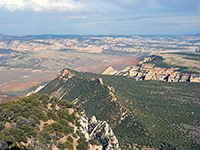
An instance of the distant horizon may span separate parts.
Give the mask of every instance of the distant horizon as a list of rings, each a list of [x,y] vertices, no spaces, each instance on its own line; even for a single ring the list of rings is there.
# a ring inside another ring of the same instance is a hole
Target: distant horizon
[[[44,33],[40,34],[4,34],[0,33],[0,36],[3,36],[1,35],[6,36],[200,36],[200,33],[183,34],[63,34],[51,33],[47,34],[49,33],[42,34]]]

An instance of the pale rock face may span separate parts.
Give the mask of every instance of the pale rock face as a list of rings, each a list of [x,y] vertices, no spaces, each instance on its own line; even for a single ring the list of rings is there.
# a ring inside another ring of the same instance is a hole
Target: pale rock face
[[[96,120],[96,117],[94,116],[93,115],[89,121],[89,126],[88,130],[89,134],[89,137],[97,140],[101,143],[104,143],[103,148],[105,150],[117,150],[121,149],[119,147],[118,141],[113,132],[111,128],[107,123],[106,121],[102,121]]]
[[[75,74],[71,73],[71,71],[67,69],[64,69],[59,73],[60,77],[61,78],[67,75],[68,75],[68,79],[69,79],[75,76]]]
[[[89,123],[92,125],[93,124],[97,124],[97,121],[95,116],[93,115],[90,119]]]
[[[177,73],[173,76],[170,75],[170,82],[179,82],[179,81],[181,77],[180,73]]]
[[[191,77],[190,81],[193,82],[200,82],[200,75],[198,75],[192,74]]]
[[[167,76],[169,75],[161,74],[156,76],[157,78],[157,80],[162,81],[164,81],[166,76]]]
[[[88,119],[86,115],[85,114],[84,112],[82,116],[80,116],[80,120],[79,121],[81,126],[80,127],[80,131],[84,134],[85,134],[86,139],[89,140],[88,127]]]
[[[106,121],[103,121],[97,120],[95,116],[92,116],[89,120],[83,111],[81,116],[80,117],[79,115],[80,119],[79,121],[81,126],[80,125],[79,131],[85,134],[87,140],[93,139],[97,140],[101,145],[102,143],[103,150],[120,150],[118,141],[113,132],[111,128]]]
[[[188,80],[189,76],[188,74],[184,74],[180,77],[182,78],[178,81],[180,82],[184,82]]]
[[[139,66],[127,67],[123,70],[119,71],[113,69],[111,66],[103,72],[103,74],[108,75],[115,75],[128,76],[134,78],[138,81],[139,80],[155,80],[171,82],[200,82],[200,74],[190,74],[182,73],[178,72],[179,68],[165,68],[155,67],[155,64],[146,64],[138,63],[142,65]]]
[[[34,91],[29,92],[26,96],[28,96],[34,93],[36,93],[41,90],[41,89],[45,87],[45,85],[37,87]]]
[[[102,78],[92,78],[91,81],[96,81],[102,85],[103,85],[103,81]]]
[[[118,73],[118,71],[113,69],[113,67],[111,66],[107,68],[102,74],[107,75],[114,75]]]
[[[130,71],[129,75],[131,76],[129,77],[135,77],[137,75],[138,71],[133,70],[135,71]]]
[[[63,76],[64,76],[69,73],[69,70],[65,69],[61,72],[62,77]]]
[[[145,80],[153,80],[153,76],[156,74],[152,72],[152,70],[148,72],[145,77]]]
[[[140,67],[134,66],[130,68],[129,73],[130,77],[134,77],[137,76],[139,68]]]

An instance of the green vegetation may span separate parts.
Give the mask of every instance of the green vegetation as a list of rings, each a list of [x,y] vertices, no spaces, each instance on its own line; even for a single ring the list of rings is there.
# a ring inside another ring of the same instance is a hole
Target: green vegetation
[[[59,143],[58,146],[59,149],[64,150],[67,148],[69,150],[73,150],[73,144],[70,142],[68,141],[64,143]]]
[[[155,66],[163,68],[168,68],[172,67],[168,64],[162,61],[164,61],[164,58],[160,56],[156,55],[153,55],[151,56],[152,60],[146,62],[146,63],[150,63],[155,64]]]
[[[89,143],[92,145],[99,145],[99,142],[95,141],[97,140],[92,139],[88,141],[90,142]]]
[[[56,78],[39,92],[51,94],[61,88],[62,93],[57,92],[59,96],[74,102],[78,105],[82,105],[85,110],[87,115],[90,116],[95,115],[98,119],[107,121],[114,131],[118,139],[122,149],[133,149],[136,143],[140,149],[142,146],[161,149],[180,149],[184,150],[193,149],[200,149],[200,132],[199,128],[200,124],[200,104],[199,106],[200,100],[199,94],[200,88],[200,84],[196,83],[172,83],[157,81],[136,81],[131,78],[119,76],[109,76],[87,73],[80,73],[69,70],[77,76],[65,80],[68,76]],[[104,84],[102,85],[97,81],[91,81],[91,78],[102,78]],[[108,86],[114,88],[114,91],[109,89]],[[114,96],[117,99],[113,99]]]
[[[78,119],[74,113],[70,114],[67,108],[71,108],[78,109],[74,104],[65,100],[61,100],[54,98],[50,99],[48,95],[44,94],[38,95],[40,94],[35,94],[25,97],[18,101],[6,102],[0,104],[0,149],[10,149],[14,147],[17,147],[21,149],[32,149],[36,147],[39,149],[46,148],[44,149],[49,149],[52,142],[56,146],[57,146],[61,149],[66,149],[73,150],[73,139],[70,135],[63,144],[59,140],[70,133],[74,132],[72,127],[68,123],[70,122],[75,125]],[[53,104],[55,104],[55,108],[49,108],[47,107]],[[32,143],[33,144],[28,144],[28,141]]]
[[[76,148],[78,149],[76,150],[86,150],[90,147],[88,147],[88,142],[87,142],[84,134],[79,132],[76,132],[79,136],[80,137],[77,142],[79,143]]]
[[[146,63],[150,63],[155,64],[155,66],[163,68],[181,68],[177,71],[179,71],[183,73],[189,73],[199,74],[200,72],[200,55],[196,54],[180,53],[163,53],[165,54],[153,55],[151,56],[152,60],[146,62]]]
[[[70,135],[67,139],[67,141],[71,142],[72,144],[73,140],[73,139]]]

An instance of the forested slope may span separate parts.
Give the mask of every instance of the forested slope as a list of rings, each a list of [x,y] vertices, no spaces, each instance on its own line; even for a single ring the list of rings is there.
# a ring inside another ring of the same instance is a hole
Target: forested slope
[[[65,99],[72,101],[78,105],[81,104],[89,116],[94,115],[99,119],[108,121],[108,122],[114,130],[122,149],[130,149],[146,147],[151,147],[161,149],[200,149],[200,115],[200,84],[196,83],[170,83],[158,81],[136,81],[131,78],[120,76],[109,76],[87,73],[83,73],[70,70],[63,70],[58,77],[49,83],[38,93],[45,93]]]

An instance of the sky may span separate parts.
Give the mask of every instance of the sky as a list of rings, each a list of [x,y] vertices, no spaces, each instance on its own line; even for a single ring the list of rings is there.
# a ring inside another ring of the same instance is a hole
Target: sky
[[[20,35],[35,34],[83,34],[122,35],[151,34],[156,35],[179,35],[200,33],[200,0],[0,0],[0,34],[16,34]]]

